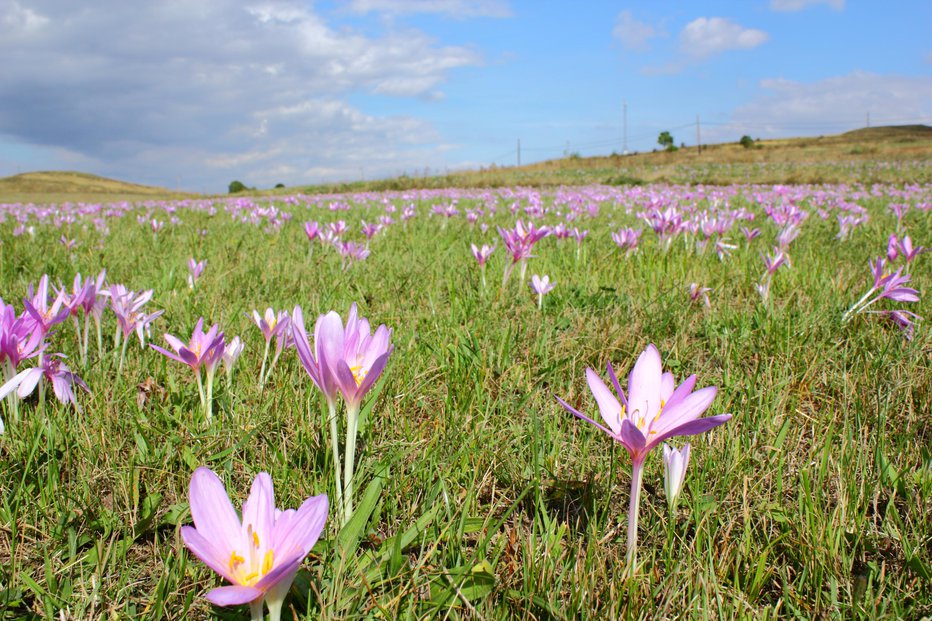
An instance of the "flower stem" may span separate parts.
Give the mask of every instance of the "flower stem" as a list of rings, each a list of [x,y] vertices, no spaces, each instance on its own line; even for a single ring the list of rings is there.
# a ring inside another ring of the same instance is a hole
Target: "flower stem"
[[[122,370],[125,358],[125,355],[129,339],[128,337],[123,338],[118,368],[118,374],[122,372]]]
[[[202,409],[206,410],[206,400],[204,390],[203,382],[201,376],[200,370],[199,369],[195,371],[200,400],[201,401]]]
[[[263,600],[260,596],[260,598],[249,603],[251,614],[251,621],[264,621]]]
[[[214,368],[209,368],[206,372],[206,419],[209,424],[212,420],[212,398],[214,379]],[[198,373],[198,377],[200,377],[200,373]]]
[[[848,322],[854,314],[856,314],[868,306],[866,305],[862,306],[870,295],[874,293],[877,287],[872,287],[868,292],[846,311],[842,318],[844,323]]]
[[[265,372],[268,355],[271,341],[267,339],[264,351],[262,363],[260,370],[259,381],[259,386],[260,390],[264,387],[265,379]]]
[[[637,527],[638,517],[639,499],[643,474],[643,459],[639,460],[635,459],[632,465],[632,475],[628,521],[627,540],[627,561],[628,575],[633,576],[636,570]]]
[[[355,452],[357,430],[359,410],[359,404],[347,404],[347,423],[345,452],[344,477],[343,494],[344,492],[344,523],[349,520],[353,512],[353,483]]]
[[[332,452],[333,456],[333,464],[335,475],[335,483],[336,505],[341,511],[343,507],[343,491],[342,484],[340,480],[340,463],[338,441],[338,433],[336,405],[334,401],[328,399],[329,420]],[[345,524],[345,519],[342,519],[341,525]]]

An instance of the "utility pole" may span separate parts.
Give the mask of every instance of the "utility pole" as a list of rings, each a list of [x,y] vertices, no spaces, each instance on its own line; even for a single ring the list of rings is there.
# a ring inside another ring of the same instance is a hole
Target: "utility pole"
[[[521,138],[517,139],[517,166],[520,167],[521,165],[521,143],[520,139]]]
[[[699,154],[701,154],[702,145],[701,144],[700,118],[699,114],[696,114],[696,131],[697,149]]]
[[[623,103],[623,155],[628,155],[627,136],[627,104],[626,99]]]

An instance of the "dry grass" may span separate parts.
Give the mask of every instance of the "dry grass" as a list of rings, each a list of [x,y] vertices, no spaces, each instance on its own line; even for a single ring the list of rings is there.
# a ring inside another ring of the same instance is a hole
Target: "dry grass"
[[[134,201],[141,200],[182,198],[193,195],[158,187],[128,183],[85,173],[62,171],[46,171],[25,173],[0,179],[0,202],[17,203],[110,202],[120,200]]]

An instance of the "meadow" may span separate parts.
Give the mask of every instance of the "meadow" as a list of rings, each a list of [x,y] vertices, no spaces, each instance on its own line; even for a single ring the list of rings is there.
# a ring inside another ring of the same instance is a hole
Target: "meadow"
[[[906,234],[915,248],[932,245],[932,187],[904,175],[888,183],[812,185],[598,185],[549,188],[445,189],[121,202],[0,205],[0,296],[18,317],[44,273],[69,292],[76,273],[152,294],[144,313],[160,310],[142,344],[134,331],[116,343],[117,319],[105,299],[99,349],[93,325],[85,364],[79,349],[80,313],[51,328],[44,357],[56,352],[90,390],[74,388],[77,405],[58,401],[52,391],[3,402],[0,459],[0,619],[245,619],[247,607],[214,607],[202,595],[224,582],[185,548],[181,528],[192,523],[188,483],[201,465],[215,471],[239,509],[259,471],[271,474],[279,508],[294,508],[318,493],[331,498],[327,524],[285,599],[285,619],[522,619],[921,618],[932,614],[932,340],[928,328],[932,254],[904,257]],[[657,346],[665,371],[719,389],[705,416],[731,413],[731,420],[701,435],[667,441],[692,448],[683,490],[674,509],[667,504],[660,446],[644,462],[635,571],[625,565],[632,462],[623,445],[565,410],[558,398],[600,422],[586,367],[608,384],[607,362],[625,387],[634,363],[649,344]],[[388,363],[362,403],[356,447],[355,510],[341,529],[326,402],[288,341],[275,365],[263,362],[267,340],[250,315],[301,307],[309,336],[318,316],[334,310],[345,320],[352,304],[372,323],[392,330]],[[187,341],[199,317],[245,345],[230,375],[218,369],[208,421],[191,370],[148,346],[169,347],[164,332]],[[919,300],[881,298],[863,312],[845,314],[879,280],[907,274]],[[503,239],[530,229],[547,232],[530,250],[524,277]],[[555,288],[539,298],[528,286],[533,275],[548,275]],[[496,245],[483,272],[469,247]],[[188,259],[207,262],[190,285]],[[886,262],[874,275],[870,261]],[[31,357],[14,371],[37,365]]]

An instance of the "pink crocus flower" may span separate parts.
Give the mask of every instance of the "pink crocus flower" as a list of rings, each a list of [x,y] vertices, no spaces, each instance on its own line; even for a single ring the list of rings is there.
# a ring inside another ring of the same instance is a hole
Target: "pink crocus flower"
[[[928,249],[922,246],[918,246],[914,247],[911,239],[909,235],[906,235],[897,245],[897,249],[903,256],[908,266],[919,255],[928,251]]]
[[[497,247],[497,245],[490,246],[484,243],[481,249],[474,244],[471,244],[471,250],[474,257],[480,267],[481,277],[481,281],[483,289],[486,287],[485,267],[488,260]]]
[[[342,495],[344,525],[353,512],[353,479],[356,437],[358,432],[358,418],[362,400],[378,379],[385,367],[394,346],[390,343],[391,331],[383,324],[372,333],[368,319],[359,318],[355,302],[351,307],[345,326],[337,313],[332,311],[318,318],[315,327],[313,353],[308,340],[300,307],[295,307],[293,314],[293,336],[300,361],[314,382],[323,392],[330,408],[331,437],[335,468],[338,468],[337,429],[335,399],[337,393],[341,394],[346,405],[347,415],[343,486],[339,489],[339,472],[337,478],[338,495]]]
[[[761,232],[759,228],[755,228],[741,227],[740,229],[746,240],[746,244],[749,245],[751,241],[760,236]]]
[[[607,366],[608,375],[617,394],[617,398],[592,369],[585,369],[589,388],[596,400],[604,426],[557,397],[558,402],[569,412],[600,429],[624,447],[632,460],[632,476],[628,528],[628,566],[633,571],[635,564],[637,533],[637,515],[644,460],[652,449],[671,437],[695,435],[705,432],[730,420],[730,414],[699,418],[712,403],[717,391],[716,387],[706,387],[694,392],[697,376],[691,375],[677,387],[671,372],[663,372],[659,351],[652,343],[638,358],[629,376],[627,397],[621,387],[610,363]]]
[[[895,234],[891,234],[888,239],[886,254],[887,261],[892,263],[898,258],[899,252],[898,247],[899,243]]]
[[[550,282],[548,274],[541,277],[534,273],[531,280],[530,287],[534,293],[538,296],[538,306],[541,310],[542,304],[543,296],[555,287],[555,283]]]
[[[308,221],[304,223],[304,231],[309,241],[314,241],[320,234],[320,228],[318,222],[314,221]]]
[[[82,379],[73,373],[61,360],[62,354],[54,354],[50,356],[44,356],[37,367],[24,370],[14,376],[0,388],[0,401],[15,390],[18,397],[22,399],[28,396],[33,392],[40,381],[44,379],[52,385],[54,393],[60,402],[73,404],[77,412],[81,413],[82,409],[76,399],[73,387],[77,386],[90,394],[89,389]]]
[[[29,317],[44,337],[54,325],[65,321],[71,312],[64,304],[65,298],[60,292],[51,304],[49,304],[49,280],[48,275],[43,275],[40,279],[38,286],[34,292],[31,283],[28,290],[28,297],[24,299],[24,305]]]
[[[212,396],[214,375],[217,367],[221,362],[225,347],[224,333],[220,331],[218,325],[214,325],[205,333],[203,329],[204,320],[202,316],[196,324],[190,341],[186,344],[171,334],[166,333],[162,336],[175,352],[170,351],[150,343],[150,347],[171,359],[187,365],[193,370],[198,386],[200,399],[205,411],[205,417],[209,424],[212,418]],[[207,379],[206,386],[206,396],[200,370],[202,366],[205,370]]]
[[[702,287],[696,283],[691,283],[689,286],[689,293],[691,302],[695,303],[701,300],[706,307],[710,307],[710,300],[708,294],[712,289],[708,287]]]
[[[192,476],[189,491],[189,500],[194,526],[185,525],[181,529],[181,536],[188,550],[232,585],[213,588],[205,595],[208,600],[219,606],[249,605],[253,619],[263,619],[263,603],[268,607],[271,621],[279,621],[284,600],[299,568],[319,538],[327,518],[328,500],[326,495],[308,497],[298,509],[279,510],[275,505],[274,490],[270,475],[264,471],[255,476],[249,496],[242,508],[241,516],[237,514],[219,477],[207,467],[199,467]]]
[[[222,357],[224,346],[223,333],[219,331],[219,325],[214,325],[205,333],[203,329],[204,318],[202,316],[197,322],[193,331],[190,341],[186,344],[176,337],[167,333],[163,335],[164,339],[175,352],[170,351],[150,343],[151,348],[165,355],[169,358],[187,365],[197,373],[203,365],[206,368],[215,367]]]
[[[626,256],[636,251],[642,231],[639,229],[634,229],[630,228],[621,228],[616,232],[611,232],[611,238],[620,249],[625,250]]]
[[[887,317],[903,330],[909,340],[912,336],[914,322],[912,318],[920,318],[913,313],[902,310],[866,310],[871,306],[884,298],[898,302],[919,302],[919,292],[915,289],[905,286],[911,279],[910,274],[903,274],[903,267],[891,274],[886,272],[883,258],[878,258],[869,263],[873,279],[873,285],[855,304],[846,311],[842,318],[843,323],[847,323],[856,315],[862,313],[879,314]]]
[[[685,444],[681,451],[664,443],[663,448],[664,476],[664,488],[665,496],[671,511],[675,509],[678,497],[684,485],[686,470],[689,462],[690,448],[689,442]]]
[[[244,349],[244,344],[237,335],[225,345],[222,359],[228,383],[231,380],[234,367],[237,361],[241,355]]]
[[[484,267],[486,263],[498,245],[489,246],[485,244],[480,248],[475,245],[477,244],[471,244],[471,250],[475,259],[479,265]]]
[[[196,283],[202,274],[206,264],[206,260],[197,261],[192,257],[190,257],[187,264],[188,270],[188,282],[189,288],[194,289]]]
[[[283,350],[288,342],[288,335],[290,335],[290,318],[287,311],[274,311],[270,306],[261,317],[256,309],[250,317],[261,331],[265,340],[265,346],[262,364],[260,369],[259,384],[260,388],[264,385],[275,366]],[[274,336],[276,343],[276,349],[272,364],[266,374],[266,365],[271,343]]]

